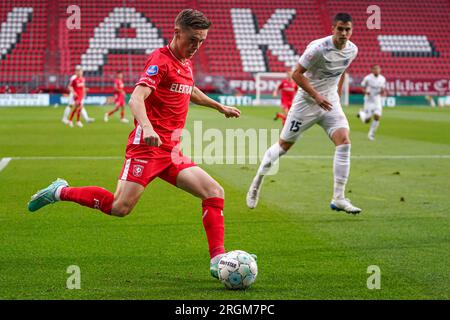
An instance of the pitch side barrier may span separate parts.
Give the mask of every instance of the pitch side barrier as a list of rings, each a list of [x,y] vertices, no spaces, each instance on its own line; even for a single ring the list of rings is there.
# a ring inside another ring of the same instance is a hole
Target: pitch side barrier
[[[64,106],[69,104],[69,96],[60,94],[0,94],[0,107],[27,107]],[[211,98],[225,105],[240,106],[252,106],[256,107],[271,106],[275,106],[280,105],[280,100],[269,95],[263,96],[258,100],[255,95],[212,94],[209,94]],[[450,106],[450,96],[388,96],[383,99],[383,107],[411,106],[417,106],[432,105],[430,99],[433,99],[435,106]],[[88,94],[84,102],[85,105],[93,106],[114,105],[114,100],[112,95],[104,94]],[[363,95],[359,94],[351,94],[349,98],[350,105],[362,105],[364,101]],[[128,103],[130,95],[128,94],[125,99]]]

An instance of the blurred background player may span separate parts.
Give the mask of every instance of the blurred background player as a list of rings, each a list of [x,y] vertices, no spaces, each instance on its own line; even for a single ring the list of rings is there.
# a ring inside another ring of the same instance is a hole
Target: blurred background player
[[[104,118],[104,122],[108,122],[110,116],[114,114],[115,112],[120,110],[121,114],[121,119],[119,120],[123,123],[127,123],[130,121],[129,120],[125,118],[125,96],[126,94],[124,89],[123,76],[123,72],[118,70],[117,75],[117,76],[114,82],[114,92],[115,90],[114,98],[115,108],[109,112],[105,113]]]
[[[117,188],[114,194],[103,188],[95,186],[77,187],[69,187],[67,181],[59,179],[31,197],[28,208],[32,212],[57,201],[71,201],[103,212],[109,215],[124,217],[131,213],[149,183],[157,177],[201,199],[202,203],[202,218],[207,237],[210,256],[210,274],[218,279],[218,262],[225,253],[224,242],[224,189],[209,174],[183,155],[180,149],[181,134],[185,124],[190,102],[217,110],[227,118],[240,117],[240,111],[236,108],[223,105],[211,99],[194,85],[193,65],[191,59],[205,41],[211,23],[201,12],[191,9],[185,9],[176,18],[173,38],[169,45],[155,50],[149,56],[144,71],[136,84],[129,103],[130,109],[135,119],[135,127],[129,135],[124,164],[118,180]]]
[[[293,105],[288,114],[286,122],[281,133],[279,141],[272,146],[266,151],[256,174],[247,193],[247,206],[254,209],[257,205],[261,188],[264,178],[269,172],[273,164],[293,146],[301,134],[317,123],[325,130],[329,137],[335,145],[335,150],[333,166],[334,180],[334,188],[330,208],[334,210],[354,214],[358,214],[362,210],[354,205],[345,196],[345,187],[348,180],[350,169],[350,154],[351,144],[349,136],[349,124],[340,104],[340,94],[342,90],[345,71],[356,57],[358,50],[355,44],[350,41],[353,25],[351,16],[346,13],[339,13],[333,18],[332,31],[332,36],[325,37],[311,42],[301,56],[293,74],[293,78],[300,88],[295,97]]]
[[[78,64],[75,68],[75,74],[71,76],[68,86],[69,91],[68,104],[65,108],[63,115],[62,122],[67,125],[71,126],[68,119],[71,113],[75,108],[74,100],[73,96],[73,92],[70,88],[70,86],[72,82],[76,77],[77,79],[77,70],[81,70],[82,72],[82,67]],[[92,118],[89,117],[85,107],[84,108],[84,104],[81,110],[81,115],[83,118],[87,123],[94,122],[95,120],[96,119]]]
[[[68,120],[68,126],[73,127],[72,121],[75,115],[77,119],[75,124],[79,127],[84,127],[80,119],[80,114],[83,107],[83,103],[84,97],[86,93],[85,79],[83,76],[83,71],[81,66],[77,66],[75,72],[75,77],[72,77],[68,87],[71,95],[72,95],[74,108],[72,111]]]
[[[281,95],[281,112],[277,112],[275,116],[274,120],[281,119],[284,126],[288,112],[291,106],[296,93],[297,93],[298,86],[292,78],[293,71],[291,70],[287,72],[287,78],[283,80],[277,88],[273,93],[273,97],[277,97],[279,91]]]
[[[386,80],[384,76],[380,74],[381,70],[380,65],[373,65],[372,68],[371,73],[365,76],[361,84],[364,89],[364,108],[358,112],[357,117],[359,117],[363,123],[368,123],[373,118],[372,124],[371,124],[368,135],[368,139],[373,141],[375,138],[375,133],[379,125],[380,120],[382,115],[382,96],[386,96]]]

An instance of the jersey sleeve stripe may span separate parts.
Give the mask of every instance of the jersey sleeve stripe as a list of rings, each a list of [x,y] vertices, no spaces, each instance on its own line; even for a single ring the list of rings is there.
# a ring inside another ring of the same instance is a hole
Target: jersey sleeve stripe
[[[147,79],[143,78],[141,78],[136,84],[135,86],[140,85],[144,85],[153,89],[156,90],[156,86],[153,86],[155,85],[149,83]]]

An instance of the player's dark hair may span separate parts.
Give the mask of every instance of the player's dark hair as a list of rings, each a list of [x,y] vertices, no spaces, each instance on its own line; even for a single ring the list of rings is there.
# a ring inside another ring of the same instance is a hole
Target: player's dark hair
[[[117,73],[118,74],[123,74],[123,71],[122,70],[118,70]]]
[[[333,25],[336,25],[338,21],[340,21],[344,23],[351,22],[353,22],[353,20],[350,14],[346,13],[339,13],[335,15],[333,21]]]
[[[175,26],[185,29],[191,28],[195,30],[206,30],[210,28],[212,23],[203,13],[197,10],[191,9],[185,9],[179,13],[175,20]]]

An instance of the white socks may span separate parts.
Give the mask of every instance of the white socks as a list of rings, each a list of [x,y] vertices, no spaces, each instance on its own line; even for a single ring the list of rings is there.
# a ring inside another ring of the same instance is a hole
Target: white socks
[[[83,107],[82,106],[81,115],[86,122],[89,120],[89,119],[86,109]]]
[[[60,198],[60,197],[62,189],[66,187],[67,186],[59,186],[56,190],[54,196],[55,194],[55,199],[58,201],[62,200]]]
[[[374,136],[377,129],[379,125],[379,121],[378,121],[374,119],[372,122],[369,132],[369,135]]]
[[[365,123],[367,118],[367,117],[366,113],[362,110],[361,109],[358,113],[360,119],[362,123]]]
[[[63,116],[62,121],[67,121],[69,117],[71,109],[71,107],[70,106],[66,106],[64,110],[64,112]]]
[[[265,153],[261,163],[257,172],[257,176],[263,176],[267,174],[270,170],[275,162],[280,158],[280,156],[284,155],[286,152],[280,145],[277,141],[276,143],[269,148]]]
[[[347,182],[349,174],[350,168],[350,156],[351,144],[344,144],[342,145],[336,146],[334,158],[334,169],[333,167],[334,175],[334,190],[333,199],[344,199],[345,186]]]

